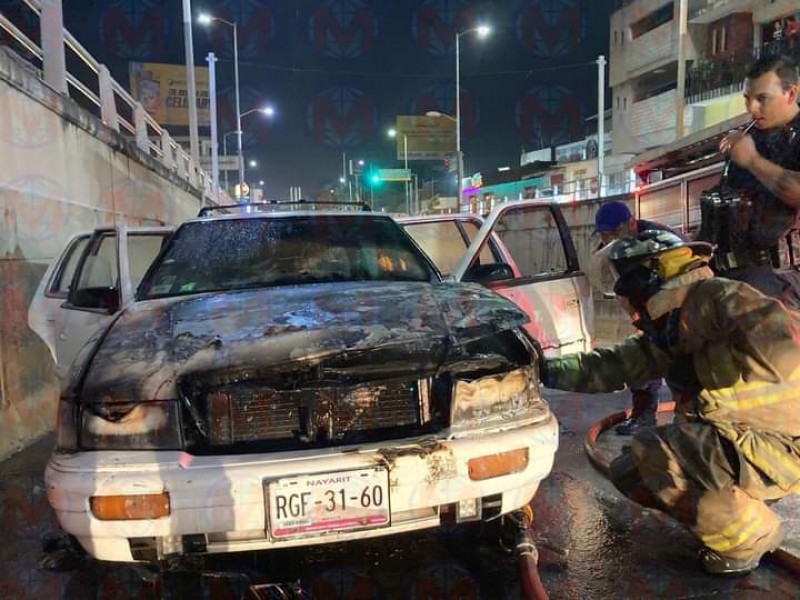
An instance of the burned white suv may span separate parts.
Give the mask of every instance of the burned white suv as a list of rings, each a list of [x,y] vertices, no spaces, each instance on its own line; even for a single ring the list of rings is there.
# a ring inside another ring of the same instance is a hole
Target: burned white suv
[[[103,228],[72,243],[45,276],[31,311],[31,324],[50,345],[60,365],[70,361],[58,409],[57,445],[46,470],[47,495],[62,527],[96,558],[114,561],[155,561],[173,555],[281,548],[388,535],[438,526],[444,518],[462,521],[494,518],[526,505],[550,471],[558,441],[557,421],[539,394],[536,345],[522,325],[529,319],[516,305],[478,283],[443,282],[437,269],[404,230],[388,216],[366,212],[303,210],[205,216],[185,222],[171,234],[158,229],[150,246],[135,238],[148,232]],[[137,243],[158,257],[135,279],[129,251]],[[64,330],[83,338],[73,356],[60,355],[57,339],[64,341]],[[65,295],[48,305],[46,299],[54,284]],[[86,271],[113,261],[101,269],[103,278]],[[70,329],[69,321],[77,318],[82,327]]]

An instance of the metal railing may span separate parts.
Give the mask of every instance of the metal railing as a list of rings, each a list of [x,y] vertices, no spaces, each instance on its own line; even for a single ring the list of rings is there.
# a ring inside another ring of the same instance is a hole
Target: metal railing
[[[84,81],[69,72],[65,74],[70,96],[78,92],[84,101],[97,108],[101,119],[105,125],[134,141],[139,149],[159,161],[168,169],[203,192],[205,199],[213,199],[213,187],[210,174],[194,163],[189,153],[178,143],[169,134],[120,83],[112,78],[107,67],[92,56],[68,30],[63,29],[65,47],[87,68],[93,81]],[[45,58],[41,47],[32,40],[5,15],[0,12],[0,28],[4,30],[27,52],[43,63]],[[23,0],[24,4],[39,18],[42,9],[40,0]],[[220,191],[220,201],[227,201],[227,193]]]
[[[688,102],[692,103],[720,97],[729,94],[740,92],[746,72],[751,64],[763,54],[783,54],[793,57],[796,61],[800,59],[800,40],[796,44],[785,41],[779,44],[770,42],[765,44],[762,48],[745,51],[740,51],[726,58],[711,59],[707,58],[698,60],[694,66],[687,70],[685,93]]]

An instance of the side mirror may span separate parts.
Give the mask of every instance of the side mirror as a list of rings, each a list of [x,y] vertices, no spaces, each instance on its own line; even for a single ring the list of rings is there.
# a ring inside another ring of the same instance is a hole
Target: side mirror
[[[105,311],[109,314],[114,314],[119,310],[120,304],[119,291],[113,287],[88,287],[78,289],[71,295],[69,304],[75,308],[101,309]]]
[[[467,270],[463,277],[463,281],[470,282],[475,282],[483,284],[511,279],[514,277],[513,270],[509,264],[503,262],[474,266]]]

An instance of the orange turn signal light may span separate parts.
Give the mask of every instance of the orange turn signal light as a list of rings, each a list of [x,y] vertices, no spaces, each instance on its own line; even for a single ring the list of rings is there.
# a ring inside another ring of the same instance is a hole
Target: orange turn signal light
[[[101,496],[94,496],[90,498],[90,506],[92,514],[99,520],[136,520],[161,518],[170,515],[170,499],[168,491],[157,494]]]
[[[515,450],[481,457],[473,458],[468,461],[468,471],[470,479],[474,481],[481,481],[522,471],[527,467],[529,458],[528,453],[528,447]]]

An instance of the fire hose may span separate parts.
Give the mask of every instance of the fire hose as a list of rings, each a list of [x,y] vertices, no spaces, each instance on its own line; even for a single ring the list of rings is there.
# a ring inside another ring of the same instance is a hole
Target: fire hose
[[[527,600],[548,600],[549,597],[544,587],[539,574],[538,567],[539,554],[531,532],[531,527],[533,520],[533,511],[529,504],[507,516],[518,528],[516,535],[514,551],[518,561],[520,579],[522,591],[522,599]]]

